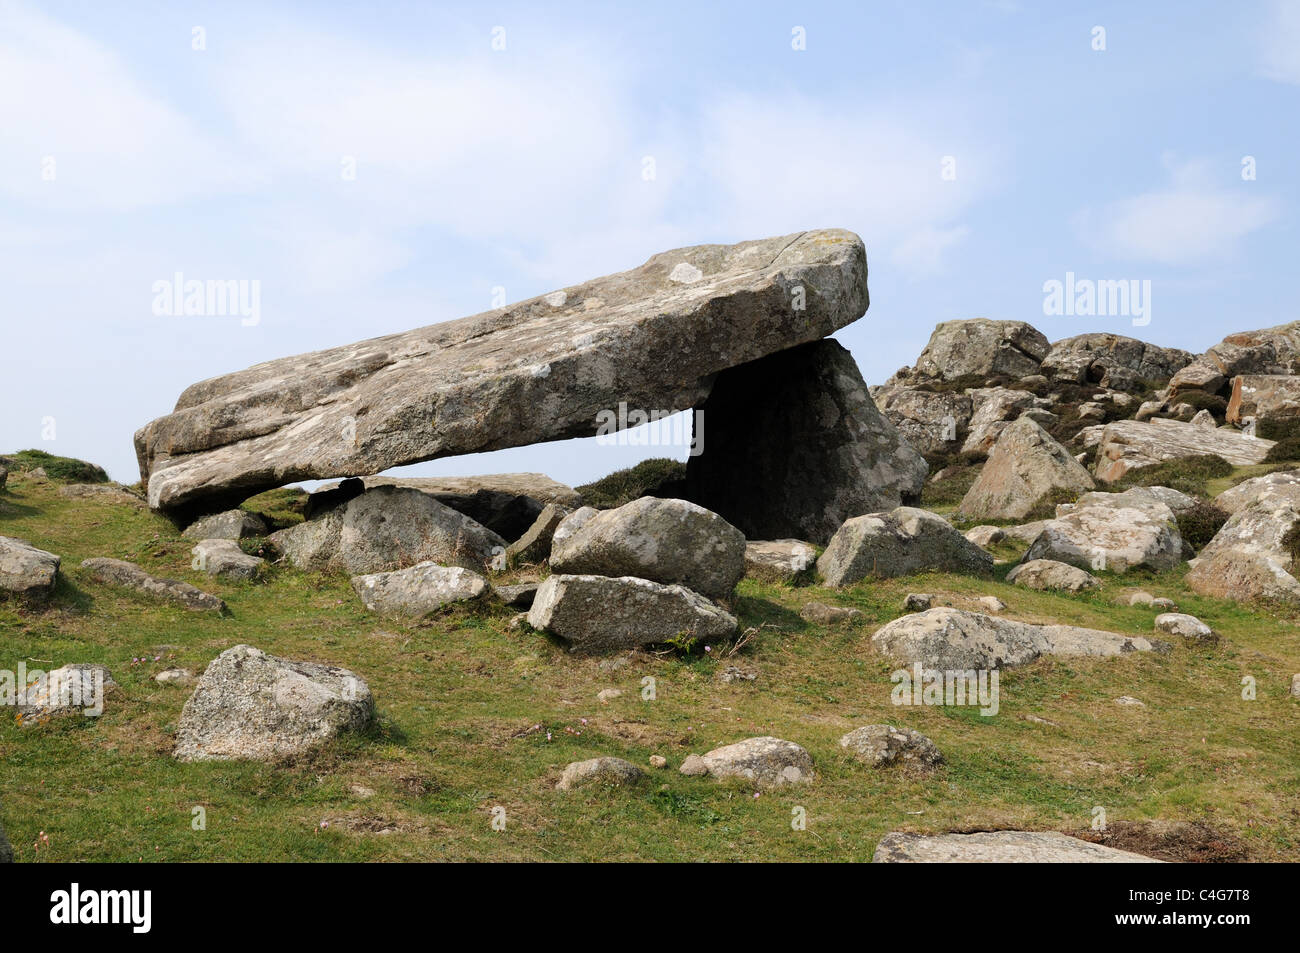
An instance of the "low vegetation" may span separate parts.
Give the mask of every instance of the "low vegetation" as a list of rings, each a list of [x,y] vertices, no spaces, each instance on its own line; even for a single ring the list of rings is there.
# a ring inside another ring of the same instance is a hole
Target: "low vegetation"
[[[597,481],[576,488],[588,504],[600,509],[614,508],[644,496],[682,496],[686,477],[686,464],[672,458],[653,458],[641,462],[630,468],[616,471]]]

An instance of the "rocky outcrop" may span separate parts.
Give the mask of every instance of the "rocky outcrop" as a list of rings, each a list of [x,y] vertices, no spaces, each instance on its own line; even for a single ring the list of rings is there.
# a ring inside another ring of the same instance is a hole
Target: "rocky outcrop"
[[[462,567],[444,567],[428,561],[402,570],[354,576],[351,581],[352,587],[368,610],[385,616],[408,617],[423,617],[451,604],[479,599],[489,590],[489,583],[483,576]]]
[[[1294,374],[1300,371],[1300,321],[1270,328],[1231,334],[1205,352],[1176,374],[1170,381],[1171,397],[1190,390],[1199,390],[1212,393],[1219,391],[1230,378],[1240,375],[1271,375]]]
[[[1037,625],[949,608],[937,608],[899,618],[881,627],[872,637],[872,643],[883,654],[906,664],[920,664],[926,668],[950,671],[998,669],[1026,664],[1044,655],[1077,656],[1115,656],[1137,651],[1151,651],[1163,648],[1163,644],[1143,637],[1065,625]]]
[[[951,452],[961,447],[973,415],[973,402],[969,396],[948,392],[941,392],[920,388],[903,387],[882,390],[878,396],[880,408],[884,415],[897,429],[907,443],[921,453],[932,454]]]
[[[524,472],[462,477],[414,477],[398,478],[382,476],[365,477],[360,483],[366,489],[383,486],[396,486],[418,490],[429,495],[442,504],[467,516],[507,540],[517,539],[529,529],[547,505],[554,504],[567,510],[583,505],[581,495],[574,489],[543,474]],[[339,484],[325,484],[320,490],[328,491]]]
[[[1250,418],[1255,418],[1256,422],[1263,420],[1279,420],[1300,418],[1300,376],[1264,375],[1240,375],[1232,379],[1232,389],[1226,412],[1227,423],[1241,426]]]
[[[1119,391],[1137,392],[1147,385],[1166,383],[1179,371],[1193,361],[1194,356],[1189,352],[1178,349],[1161,347],[1128,337],[1107,333],[1087,333],[1053,343],[1050,352],[1042,362],[1041,373],[1054,380],[1083,384],[1092,383]]]
[[[0,597],[10,596],[31,603],[44,602],[53,594],[59,574],[60,557],[35,547],[23,539],[0,536]]]
[[[917,501],[929,467],[874,403],[851,354],[836,341],[824,339],[721,372],[701,412],[708,434],[696,433],[704,452],[688,459],[686,496],[725,517],[751,539],[795,538],[824,544],[846,518]]]
[[[887,513],[873,513],[847,520],[836,533],[817,563],[818,571],[828,586],[849,585],[869,576],[888,578],[928,570],[984,575],[992,572],[993,557],[970,541],[942,517],[928,511],[907,507],[900,507]]]
[[[1094,472],[1097,479],[1106,483],[1118,480],[1131,470],[1189,456],[1208,455],[1217,456],[1236,466],[1259,464],[1274,445],[1273,441],[1248,436],[1229,429],[1209,430],[1186,422],[1154,418],[1148,421],[1122,420],[1107,424],[1101,433]]]
[[[814,776],[812,760],[807,751],[796,743],[769,736],[759,736],[711,750],[702,756],[694,756],[702,769],[696,768],[689,770],[685,762],[682,767],[683,773],[705,773],[717,779],[735,779],[748,782],[759,788],[775,788],[811,781]]]
[[[1300,521],[1300,481],[1295,470],[1249,480],[1221,494],[1215,502],[1230,512],[1229,518],[1198,555],[1186,577],[1187,584],[1197,593],[1242,601],[1267,600],[1293,603],[1300,602],[1300,581],[1295,577],[1296,563],[1290,539]]]
[[[1023,558],[1023,563],[1046,558],[1086,569],[1122,573],[1138,567],[1164,571],[1178,565],[1183,559],[1183,543],[1173,510],[1158,499],[1135,495],[1094,493],[1073,505],[1058,508],[1058,517],[1045,523]]]
[[[187,700],[178,723],[175,757],[183,761],[230,760],[275,760],[303,753],[343,733],[363,730],[373,719],[373,700],[366,682],[349,670],[321,664],[283,660],[247,645],[238,645],[220,654],[205,670],[193,695]]]
[[[784,539],[769,541],[747,541],[745,547],[745,575],[760,581],[791,584],[806,579],[814,570],[816,552],[813,546],[799,540]]]
[[[912,729],[900,728],[885,724],[876,724],[857,728],[841,737],[840,746],[848,751],[857,760],[872,767],[881,767],[898,763],[924,771],[931,771],[943,762],[942,754],[934,743],[924,735]]]
[[[1041,498],[1057,489],[1078,493],[1093,489],[1095,484],[1085,468],[1064,448],[1031,419],[1021,418],[1005,426],[978,477],[958,506],[957,515],[960,519],[1020,519],[1026,516]]]
[[[504,559],[506,540],[464,515],[439,502],[430,495],[409,487],[377,486],[300,524],[269,535],[268,544],[300,569],[341,571],[356,574],[392,571],[425,562],[459,566],[480,572],[493,561]]]
[[[637,268],[474,316],[318,352],[275,360],[193,385],[180,396],[174,412],[143,427],[134,439],[151,506],[174,515],[225,508],[256,492],[300,480],[374,474],[407,463],[597,433],[609,408],[684,409],[701,404],[720,371],[829,335],[864,314],[867,304],[865,249],[855,234],[840,230],[818,230],[726,246],[706,245],[663,252]]]
[[[1029,391],[998,387],[969,389],[967,393],[972,403],[973,411],[961,450],[970,453],[987,453],[1010,422],[1017,419],[1026,410],[1044,410],[1051,406],[1050,402],[1039,398]]]
[[[712,598],[728,597],[744,574],[745,538],[739,530],[717,514],[686,500],[644,497],[614,509],[583,515],[577,529],[562,533],[556,530],[549,562],[553,572],[576,575],[632,576],[666,584],[681,584]]]
[[[594,653],[665,642],[680,638],[704,640],[732,635],[738,626],[736,618],[705,597],[680,585],[666,585],[641,578],[556,574],[550,576],[540,585],[528,614],[528,622],[533,628],[550,632],[582,651]]]
[[[1046,559],[1035,559],[1016,565],[1007,575],[1006,580],[1011,583],[1040,591],[1063,591],[1075,593],[1099,587],[1102,583],[1095,576],[1077,567],[1058,561]]]
[[[1300,509],[1300,469],[1296,470],[1280,471],[1249,479],[1225,490],[1214,499],[1215,505],[1232,515],[1251,506],[1271,507],[1289,505]]]
[[[268,528],[264,520],[255,514],[239,509],[234,509],[204,517],[194,522],[183,531],[182,536],[193,540],[216,539],[228,539],[235,540],[268,535]]]
[[[1158,863],[1156,859],[1106,846],[1091,843],[1064,834],[1051,832],[996,831],[988,832],[923,835],[897,832],[886,834],[878,843],[872,858],[873,863]]]
[[[1018,378],[1039,373],[1041,363],[1049,354],[1051,346],[1044,335],[1026,322],[977,319],[946,321],[937,325],[916,364],[914,372],[916,376],[951,380],[972,375],[987,377],[1002,375]]]
[[[153,576],[134,564],[113,558],[96,557],[85,560],[80,565],[91,578],[100,583],[129,589],[154,600],[175,604],[191,610],[222,612],[226,609],[224,601],[185,582]]]

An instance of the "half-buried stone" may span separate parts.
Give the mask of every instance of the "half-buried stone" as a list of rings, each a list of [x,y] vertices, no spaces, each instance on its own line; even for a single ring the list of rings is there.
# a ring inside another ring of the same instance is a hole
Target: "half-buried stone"
[[[590,513],[582,508],[563,521],[554,536],[550,560],[552,572],[569,575],[631,576],[660,583],[680,584],[712,598],[729,597],[745,571],[745,536],[719,515],[686,500],[644,497],[614,509]]]
[[[908,507],[900,507],[890,512],[868,514],[847,520],[834,536],[816,565],[826,585],[835,587],[849,585],[867,577],[890,578],[928,570],[978,575],[990,575],[994,565],[993,556],[973,543],[943,518],[929,511]]]
[[[30,603],[38,603],[47,600],[54,590],[56,585],[61,561],[59,556],[39,549],[22,539],[0,536],[0,596],[8,595]]]
[[[1106,846],[1094,844],[1056,832],[997,831],[962,834],[923,835],[900,832],[887,833],[878,843],[872,858],[872,863],[1160,863],[1156,859]]]
[[[238,645],[220,654],[205,670],[195,691],[184,706],[178,725],[175,758],[184,761],[227,760],[276,760],[303,753],[343,733],[363,730],[373,719],[373,698],[365,681],[349,670],[327,665],[283,660],[247,645]]]
[[[343,571],[353,575],[392,571],[427,562],[482,571],[494,560],[502,558],[506,547],[504,538],[419,490],[395,486],[377,486],[331,508],[312,519],[271,535],[267,542],[294,565],[302,569]]]
[[[1081,656],[1116,656],[1133,652],[1167,650],[1167,644],[1142,637],[1066,625],[1037,625],[949,608],[936,608],[898,618],[883,626],[872,635],[872,643],[881,653],[906,664],[920,664],[926,668],[949,671],[988,670],[1027,664],[1044,655]]]
[[[813,763],[807,751],[796,743],[769,736],[759,736],[711,750],[702,756],[692,756],[685,761],[680,770],[686,774],[707,774],[717,779],[736,779],[749,782],[760,788],[775,788],[814,780]]]
[[[182,534],[186,538],[197,540],[210,539],[240,539],[267,535],[268,528],[264,520],[255,514],[238,509],[215,514],[199,519],[186,528]]]
[[[709,599],[681,585],[667,585],[642,578],[557,574],[549,576],[539,587],[527,618],[533,628],[550,632],[584,652],[604,652],[683,638],[702,640],[730,636],[737,630],[737,619]]]
[[[768,541],[747,541],[745,549],[745,571],[747,576],[764,582],[792,584],[802,581],[812,574],[817,553],[812,546],[799,540],[784,539]]]
[[[244,553],[237,541],[229,539],[209,539],[198,542],[191,550],[194,556],[193,567],[212,576],[240,579],[251,581],[257,579],[266,560]]]
[[[223,612],[226,606],[223,600],[184,582],[153,576],[132,563],[112,558],[98,557],[84,560],[80,565],[95,581],[132,590],[155,600],[176,604],[192,610]]]
[[[1066,591],[1075,593],[1099,587],[1101,583],[1099,579],[1087,571],[1059,561],[1046,559],[1036,559],[1016,565],[1007,575],[1006,580],[1011,583],[1032,589],[1043,591]]]
[[[489,590],[489,583],[482,575],[461,567],[444,567],[429,561],[408,568],[389,572],[352,576],[351,585],[367,609],[385,616],[398,617],[423,617],[451,604],[478,600]]]

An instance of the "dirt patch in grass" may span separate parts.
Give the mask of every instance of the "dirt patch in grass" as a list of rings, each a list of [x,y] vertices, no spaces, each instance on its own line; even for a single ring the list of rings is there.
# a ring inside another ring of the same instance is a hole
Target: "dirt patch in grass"
[[[1234,835],[1204,822],[1120,821],[1107,824],[1106,831],[1065,832],[1093,843],[1173,862],[1200,863],[1229,863],[1246,861],[1251,859],[1244,843]]]

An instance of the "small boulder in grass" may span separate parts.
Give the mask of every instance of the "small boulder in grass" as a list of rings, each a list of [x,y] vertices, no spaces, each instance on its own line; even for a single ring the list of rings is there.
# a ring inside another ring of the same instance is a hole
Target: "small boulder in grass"
[[[245,554],[236,541],[229,539],[208,539],[199,542],[192,550],[193,557],[192,568],[214,576],[252,581],[257,579],[266,560]]]
[[[985,611],[995,613],[1001,613],[1007,608],[1007,604],[997,596],[987,595],[979,598],[979,604]]]
[[[1154,622],[1154,626],[1157,631],[1180,637],[1197,642],[1212,642],[1217,641],[1217,635],[1210,627],[1196,617],[1189,614],[1170,612],[1166,612],[1157,616]]]
[[[995,545],[1007,539],[1007,534],[1002,527],[990,525],[978,525],[964,532],[964,536],[971,542],[983,548]]]
[[[840,740],[841,747],[847,749],[858,760],[872,767],[883,767],[897,762],[926,771],[932,770],[944,761],[939,750],[929,738],[911,729],[902,729],[886,724],[876,724],[862,727],[845,734]]]
[[[1292,676],[1290,691],[1292,697],[1300,698],[1300,672]]]
[[[1040,591],[1063,591],[1075,593],[1099,587],[1101,583],[1099,579],[1085,570],[1057,560],[1038,559],[1018,564],[1008,573],[1006,580],[1013,584]]]
[[[800,611],[800,617],[806,621],[816,624],[829,625],[849,621],[862,616],[861,610],[847,607],[830,606],[819,602],[809,602]]]
[[[600,757],[572,763],[566,766],[560,779],[556,786],[557,790],[565,791],[589,784],[603,784],[619,786],[636,782],[643,777],[643,772],[638,767],[623,759],[615,757]]]
[[[905,598],[903,605],[903,611],[908,612],[918,612],[925,611],[933,607],[935,600],[935,595],[928,593],[909,593]]]
[[[1125,707],[1146,707],[1142,701],[1132,696],[1123,695],[1114,699],[1114,704]]]
[[[798,744],[769,736],[762,736],[747,739],[709,751],[695,762],[689,757],[679,770],[686,774],[706,773],[718,779],[734,778],[750,782],[760,788],[774,788],[813,780],[813,764],[808,752]]]

